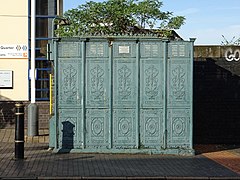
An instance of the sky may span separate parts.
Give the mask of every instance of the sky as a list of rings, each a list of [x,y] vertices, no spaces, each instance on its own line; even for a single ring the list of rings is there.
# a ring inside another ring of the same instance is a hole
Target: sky
[[[185,40],[189,40],[189,38],[196,38],[195,45],[220,45],[223,40],[225,39],[221,36],[224,36],[226,40],[231,41],[234,36],[236,41],[240,36],[240,0],[162,0],[163,4],[162,11],[168,11],[173,12],[174,15],[178,15],[185,16],[186,20],[184,25],[180,29],[175,31]],[[64,11],[74,8],[81,4],[85,4],[86,0],[63,0]],[[101,2],[104,0],[97,0],[94,2]]]

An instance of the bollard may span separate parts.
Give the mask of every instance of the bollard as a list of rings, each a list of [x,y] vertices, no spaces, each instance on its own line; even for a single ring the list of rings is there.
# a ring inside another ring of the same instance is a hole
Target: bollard
[[[22,102],[15,104],[15,159],[24,159],[24,106]]]

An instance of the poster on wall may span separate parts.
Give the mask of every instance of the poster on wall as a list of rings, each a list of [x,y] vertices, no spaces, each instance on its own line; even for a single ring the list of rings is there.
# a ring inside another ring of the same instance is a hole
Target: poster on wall
[[[28,58],[28,46],[25,44],[0,44],[0,58]]]
[[[0,89],[3,88],[1,89],[8,88],[13,88],[13,71],[9,70],[0,70]]]

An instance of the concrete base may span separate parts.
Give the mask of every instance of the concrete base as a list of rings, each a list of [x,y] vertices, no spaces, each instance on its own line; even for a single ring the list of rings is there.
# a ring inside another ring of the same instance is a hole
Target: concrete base
[[[115,154],[154,154],[171,155],[190,156],[194,156],[195,154],[195,153],[194,149],[103,149],[81,149],[73,148],[75,149],[53,149],[53,152],[56,153],[96,153]]]
[[[55,116],[53,116],[49,121],[49,128],[50,126],[49,131],[49,147],[52,148],[56,147],[56,123]]]
[[[37,136],[39,135],[38,130],[38,109],[37,104],[33,103],[32,103],[28,105],[28,136]]]

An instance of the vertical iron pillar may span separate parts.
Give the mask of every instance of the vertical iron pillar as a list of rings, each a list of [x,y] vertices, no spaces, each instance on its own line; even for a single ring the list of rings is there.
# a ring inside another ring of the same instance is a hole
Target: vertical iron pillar
[[[16,104],[15,105],[15,158],[18,159],[24,159],[24,107],[23,103],[18,103]]]

